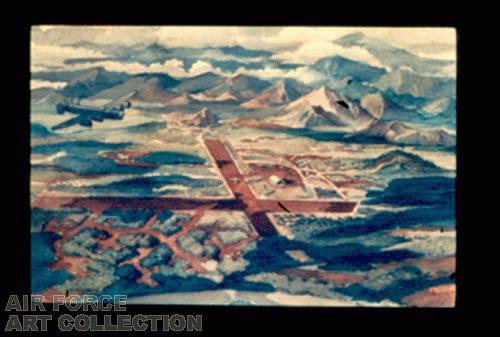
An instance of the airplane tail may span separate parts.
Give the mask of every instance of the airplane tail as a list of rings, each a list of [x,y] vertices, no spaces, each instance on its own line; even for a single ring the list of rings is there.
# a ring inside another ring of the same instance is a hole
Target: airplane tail
[[[62,103],[58,103],[57,105],[56,103],[56,110],[57,114],[63,115],[67,108],[67,106],[66,105]]]
[[[130,101],[126,101],[126,102],[120,105],[120,110],[124,111],[126,109],[130,108],[132,105]]]

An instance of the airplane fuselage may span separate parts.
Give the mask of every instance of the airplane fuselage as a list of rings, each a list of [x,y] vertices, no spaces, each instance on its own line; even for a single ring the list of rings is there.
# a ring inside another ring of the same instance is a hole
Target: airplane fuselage
[[[119,108],[100,107],[80,106],[82,105],[64,104],[61,103],[56,105],[56,110],[58,114],[64,114],[65,111],[81,115],[83,117],[88,117],[94,119],[108,119],[119,120],[123,119],[124,115],[123,109]]]

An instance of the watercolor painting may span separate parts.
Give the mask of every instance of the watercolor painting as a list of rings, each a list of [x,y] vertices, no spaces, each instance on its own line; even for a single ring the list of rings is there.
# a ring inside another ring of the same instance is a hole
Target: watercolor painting
[[[127,295],[128,303],[268,306],[451,307],[455,305],[456,232],[455,203],[456,152],[456,31],[452,28],[342,27],[142,26],[33,26],[31,30],[31,182],[31,288],[33,294]]]

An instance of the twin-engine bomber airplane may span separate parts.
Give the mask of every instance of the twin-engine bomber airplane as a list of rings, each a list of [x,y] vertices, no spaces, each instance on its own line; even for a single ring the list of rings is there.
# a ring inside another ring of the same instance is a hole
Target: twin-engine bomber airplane
[[[115,120],[119,120],[123,119],[126,109],[131,107],[130,101],[118,104],[116,100],[102,107],[96,106],[85,106],[77,104],[72,104],[60,103],[56,104],[56,113],[63,115],[66,111],[77,115],[78,116],[56,125],[51,128],[53,131],[66,128],[75,125],[79,125],[87,127],[92,127],[93,121],[97,122],[101,122],[106,119]]]

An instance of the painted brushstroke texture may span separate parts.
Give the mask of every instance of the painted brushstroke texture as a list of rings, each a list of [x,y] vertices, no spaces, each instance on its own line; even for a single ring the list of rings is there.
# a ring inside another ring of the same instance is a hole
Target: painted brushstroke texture
[[[455,30],[442,28],[272,27],[149,27],[35,26],[32,30],[31,55],[31,221],[32,292],[43,294],[127,294],[131,303],[317,306],[402,306],[447,307],[455,305],[456,231],[455,227],[456,117]]]

